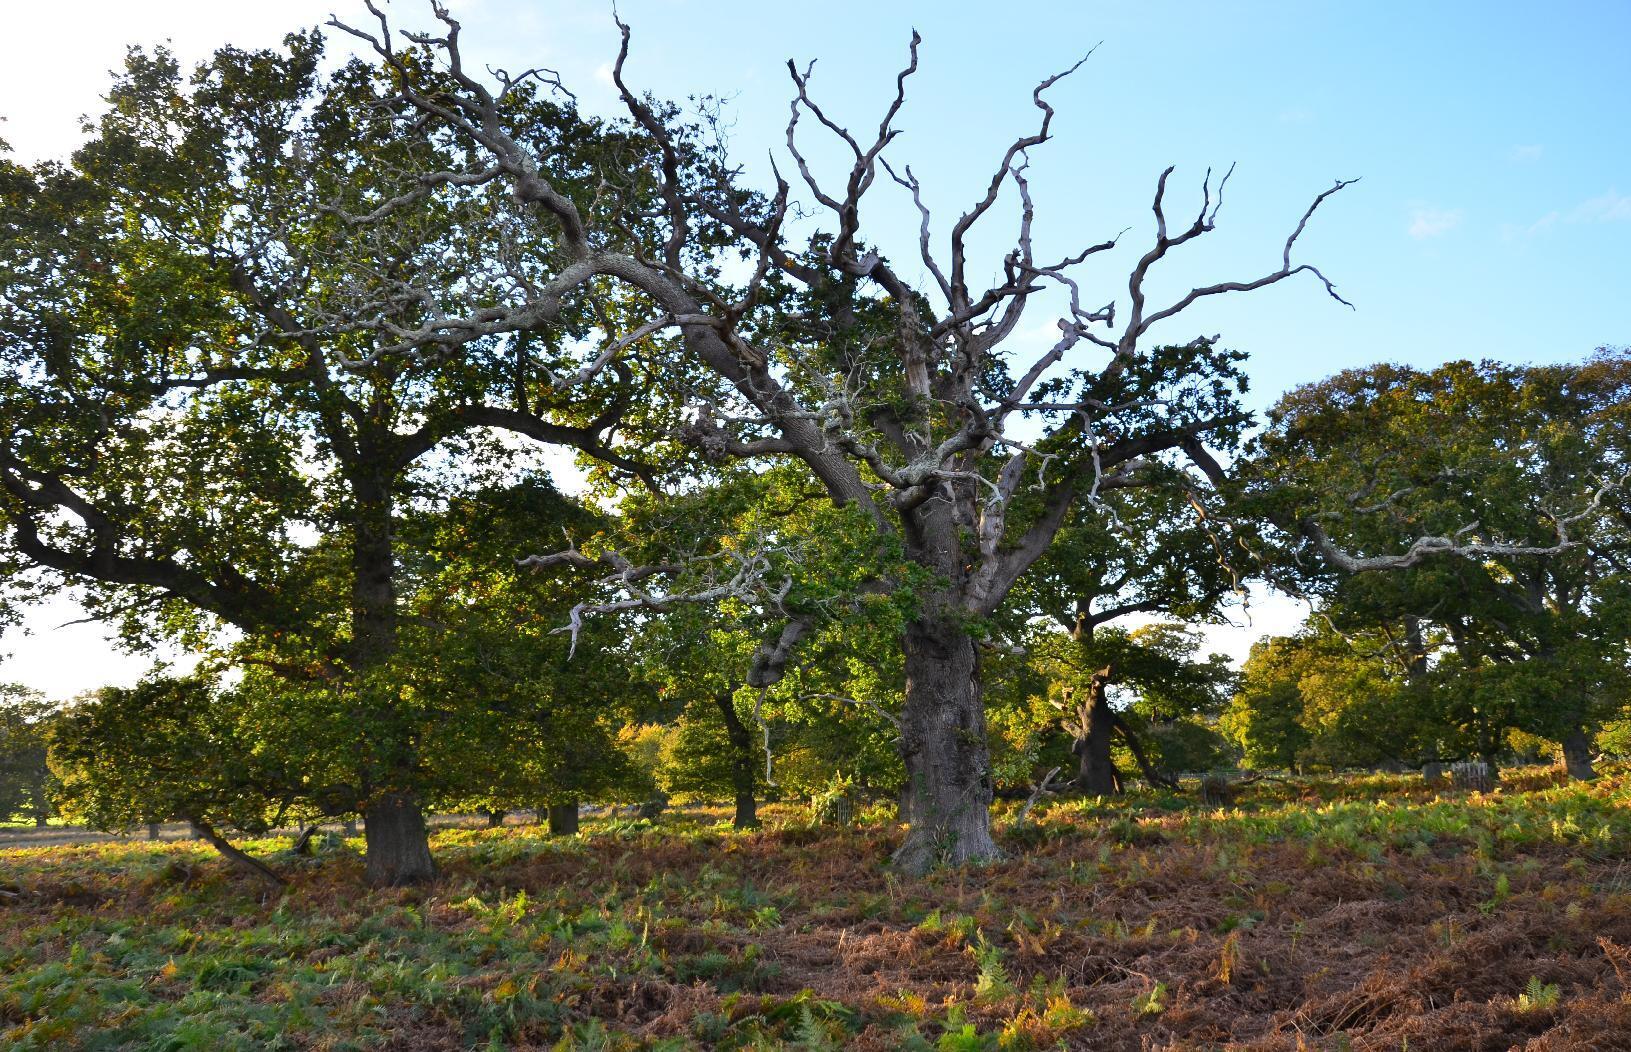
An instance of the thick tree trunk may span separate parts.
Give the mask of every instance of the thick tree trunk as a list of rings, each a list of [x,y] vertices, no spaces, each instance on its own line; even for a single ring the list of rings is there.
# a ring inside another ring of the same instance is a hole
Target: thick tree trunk
[[[408,793],[387,793],[369,805],[364,813],[366,875],[368,882],[377,886],[399,886],[425,883],[434,880],[436,872],[429,848],[425,819],[416,799]]]
[[[1588,781],[1597,777],[1593,766],[1591,738],[1583,728],[1575,728],[1564,735],[1561,742],[1565,765],[1569,777],[1577,780]]]
[[[579,831],[579,804],[577,800],[548,804],[547,813],[548,828],[551,835],[576,835]]]
[[[147,839],[151,841],[155,841],[160,839],[160,823],[147,823]]]
[[[494,828],[501,827],[504,823],[507,812],[501,811],[489,811],[485,813],[488,828]]]
[[[361,442],[364,465],[353,479],[352,628],[351,664],[358,675],[365,675],[388,662],[398,646],[398,617],[392,532],[393,516],[387,454],[370,442]],[[412,746],[394,729],[395,738],[380,742],[379,767],[367,781],[395,788],[378,794],[364,812],[366,874],[370,883],[382,886],[412,885],[432,881],[436,874],[428,843],[428,830],[416,796],[401,786],[411,785],[415,759]],[[359,713],[362,720],[395,728],[396,712]]]
[[[1077,737],[1072,746],[1079,763],[1076,781],[1078,787],[1084,794],[1113,795],[1120,791],[1120,778],[1111,755],[1116,720],[1105,696],[1100,677],[1096,675],[1089,691],[1090,695],[1080,724],[1086,728],[1086,735]]]
[[[893,864],[907,872],[921,874],[938,865],[990,861],[1003,856],[991,835],[989,809],[993,792],[983,700],[980,692],[978,658],[975,642],[960,625],[948,619],[913,621],[906,629],[904,641],[906,695],[901,724],[901,750],[907,773],[911,823],[906,839],[893,857]]]
[[[733,692],[721,691],[715,697],[715,702],[725,725],[731,749],[731,777],[735,800],[734,828],[740,830],[758,827],[755,791],[758,778],[758,757],[755,751],[752,732],[741,720],[735,708]]]
[[[744,789],[739,780],[735,798],[735,809],[733,819],[733,827],[738,830],[757,829],[760,825],[756,811],[756,798],[750,782]]]

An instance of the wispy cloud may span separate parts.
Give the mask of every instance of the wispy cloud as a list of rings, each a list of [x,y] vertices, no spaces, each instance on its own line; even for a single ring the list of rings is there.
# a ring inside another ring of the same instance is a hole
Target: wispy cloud
[[[1407,231],[1410,237],[1419,240],[1424,240],[1439,237],[1460,224],[1464,213],[1459,209],[1442,209],[1431,207],[1417,207],[1412,210]]]
[[[1568,211],[1558,210],[1550,211],[1520,231],[1509,227],[1507,237],[1519,233],[1526,238],[1548,233],[1561,223],[1570,225],[1611,223],[1631,220],[1631,195],[1624,195],[1612,188],[1605,193],[1586,200]]]
[[[1516,145],[1509,151],[1509,160],[1518,163],[1527,163],[1539,160],[1544,152],[1544,146],[1537,144]]]
[[[1531,237],[1549,231],[1562,217],[1560,212],[1555,210],[1546,214],[1536,221],[1523,231],[1524,236]]]
[[[1603,194],[1587,200],[1577,207],[1569,216],[1569,222],[1586,223],[1601,223],[1631,220],[1631,196],[1619,194],[1614,188]]]

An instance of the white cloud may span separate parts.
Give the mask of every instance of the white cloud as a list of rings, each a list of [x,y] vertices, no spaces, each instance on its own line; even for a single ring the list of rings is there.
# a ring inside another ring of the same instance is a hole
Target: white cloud
[[[1525,232],[1526,236],[1532,236],[1549,231],[1561,218],[1561,214],[1555,210],[1543,216],[1529,227]]]
[[[1459,209],[1448,210],[1429,207],[1417,207],[1412,210],[1408,230],[1409,236],[1419,241],[1440,236],[1459,225],[1463,217],[1463,212]]]
[[[1611,189],[1604,194],[1585,201],[1569,215],[1569,222],[1586,222],[1599,223],[1631,220],[1631,196],[1619,194],[1616,190]]]
[[[1522,163],[1533,162],[1539,160],[1543,154],[1544,150],[1543,146],[1538,144],[1516,145],[1511,150],[1509,154],[1509,160]]]
[[[1613,188],[1602,194],[1584,201],[1569,211],[1554,210],[1547,213],[1522,230],[1522,236],[1529,237],[1550,233],[1558,224],[1599,224],[1626,221],[1631,221],[1631,195],[1623,195]],[[1517,231],[1509,229],[1509,236]]]

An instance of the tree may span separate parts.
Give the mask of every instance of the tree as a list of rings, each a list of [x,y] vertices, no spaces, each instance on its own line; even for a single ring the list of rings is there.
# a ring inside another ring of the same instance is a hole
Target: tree
[[[234,847],[220,830],[234,829],[253,834],[264,833],[287,820],[321,815],[324,792],[304,758],[316,741],[284,738],[265,724],[288,730],[276,700],[249,690],[224,691],[202,678],[150,678],[131,688],[104,688],[64,711],[55,724],[50,759],[61,780],[64,811],[95,828],[114,831],[178,819],[186,820],[241,870],[279,887],[286,881],[269,866]]]
[[[1146,295],[1146,278],[1170,252],[1214,230],[1224,182],[1206,178],[1192,221],[1168,227],[1166,171],[1156,181],[1154,241],[1131,268],[1124,305],[1087,306],[1074,267],[1117,246],[1114,238],[1046,260],[1035,252],[1035,214],[1025,173],[1032,152],[1050,139],[1054,110],[1046,95],[1069,71],[1045,79],[1032,94],[1041,120],[1002,153],[986,191],[952,226],[939,252],[917,176],[885,159],[917,60],[917,38],[874,138],[858,138],[828,116],[810,94],[811,70],[790,66],[795,94],[787,146],[801,183],[829,224],[797,244],[788,230],[792,187],[780,177],[764,195],[747,190],[709,123],[685,124],[675,109],[638,95],[627,86],[628,31],[613,71],[635,134],[647,142],[591,189],[559,177],[559,152],[518,126],[506,105],[519,86],[551,78],[540,71],[484,83],[465,61],[457,21],[438,6],[439,33],[411,34],[403,50],[378,6],[376,27],[335,26],[372,47],[413,116],[395,121],[403,138],[458,144],[464,164],[421,166],[404,177],[398,200],[471,198],[484,187],[503,186],[509,198],[478,249],[493,265],[457,284],[408,282],[400,297],[448,305],[416,327],[379,326],[381,356],[442,357],[490,336],[553,333],[585,298],[612,288],[639,326],[602,329],[580,349],[583,376],[630,355],[651,373],[650,398],[666,400],[684,426],[667,436],[713,458],[794,464],[837,507],[858,509],[879,544],[893,543],[924,578],[901,638],[906,681],[900,740],[913,802],[911,828],[894,861],[907,870],[998,857],[987,814],[992,787],[978,649],[981,626],[1052,542],[1071,511],[1114,489],[1138,486],[1152,461],[1185,458],[1221,474],[1203,442],[1228,447],[1249,418],[1238,402],[1237,356],[1204,339],[1155,347],[1150,331],[1206,297],[1261,288],[1307,272],[1335,291],[1311,265],[1292,263],[1292,250],[1316,208],[1346,183],[1322,192],[1296,222],[1275,266],[1255,278],[1198,287],[1159,307]],[[890,182],[910,196],[924,217],[919,264],[932,283],[929,295],[863,236],[862,209]],[[1000,278],[986,289],[972,285],[971,231],[989,217],[1006,188],[1019,200],[1012,249],[993,262]],[[1017,365],[1004,344],[1050,288],[1064,306],[1056,344]],[[799,124],[820,123],[852,160],[836,180],[817,175],[798,141]],[[429,82],[425,56],[436,57],[445,76]],[[661,206],[643,207],[650,187]]]
[[[81,590],[93,615],[120,624],[133,646],[167,636],[196,646],[233,639],[238,659],[303,682],[290,696],[350,706],[360,768],[349,782],[366,820],[370,880],[396,885],[434,876],[422,812],[414,706],[387,672],[403,642],[400,522],[453,459],[497,456],[478,439],[483,428],[517,429],[541,440],[599,449],[604,472],[641,470],[602,443],[627,397],[614,367],[539,417],[540,378],[560,363],[542,339],[498,363],[477,347],[455,367],[374,356],[381,327],[415,329],[437,314],[435,304],[396,298],[405,281],[455,282],[478,265],[462,250],[488,216],[430,196],[384,204],[394,172],[454,161],[442,145],[391,134],[380,71],[355,61],[324,78],[318,34],[289,36],[283,52],[223,49],[186,79],[169,53],[133,51],[110,96],[113,104],[71,166],[0,163],[0,433],[0,574],[10,606],[71,587]],[[562,156],[583,143],[585,126],[563,110],[519,91],[507,114],[519,124],[547,125]],[[362,227],[349,220],[358,209],[374,218]]]
[[[1276,407],[1258,453],[1256,492],[1280,523],[1293,523],[1283,579],[1320,599],[1332,627],[1346,634],[1366,633],[1389,652],[1401,677],[1427,690],[1444,723],[1489,759],[1502,748],[1509,727],[1561,742],[1571,775],[1590,778],[1590,737],[1626,696],[1631,618],[1631,517],[1626,486],[1631,473],[1631,357],[1602,351],[1582,364],[1536,367],[1455,361],[1428,372],[1386,365],[1348,372],[1291,393]]]
[[[1309,629],[1295,637],[1270,637],[1255,644],[1241,671],[1239,687],[1219,720],[1223,733],[1242,750],[1244,765],[1258,769],[1320,767],[1336,769],[1385,763],[1414,763],[1462,748],[1452,714],[1441,710],[1442,699],[1395,661],[1383,638],[1377,633],[1345,638],[1328,629]]]
[[[526,570],[511,556],[539,529],[584,531],[602,527],[604,518],[556,491],[545,479],[527,478],[468,486],[437,507],[405,515],[401,525],[405,606],[403,640],[390,676],[422,709],[411,735],[420,742],[420,794],[436,805],[498,813],[529,808],[577,815],[580,799],[602,797],[627,788],[636,775],[615,742],[616,730],[647,715],[655,703],[640,683],[624,624],[596,624],[585,643],[594,650],[594,661],[568,661],[569,640],[556,631],[577,599],[572,582]]]
[[[56,798],[58,786],[47,764],[47,748],[51,718],[55,709],[39,692],[14,684],[0,684],[0,821],[10,821],[21,813],[43,828],[57,809]]]
[[[1161,715],[1157,725],[1172,729],[1180,719],[1219,708],[1216,690],[1226,678],[1218,665],[1193,662],[1197,647],[1186,634],[1154,626],[1129,632],[1116,624],[1126,618],[1156,614],[1191,620],[1214,618],[1222,601],[1242,586],[1231,560],[1237,543],[1229,523],[1210,520],[1194,479],[1182,471],[1167,471],[1165,479],[1104,496],[1101,508],[1079,508],[1048,551],[1010,596],[1007,615],[1020,623],[1007,630],[1035,649],[1060,687],[1077,767],[1076,785],[1083,791],[1102,795],[1120,791],[1122,778],[1113,758],[1118,736],[1149,783],[1172,785],[1150,743],[1139,738],[1140,713],[1116,710],[1109,701],[1111,683],[1137,692],[1148,715]],[[1195,769],[1189,762],[1174,769]]]
[[[711,482],[674,497],[632,496],[624,501],[616,529],[562,553],[526,560],[539,568],[561,566],[610,571],[572,614],[575,634],[588,614],[664,612],[664,617],[646,619],[637,629],[643,676],[680,715],[681,748],[671,750],[667,780],[677,791],[694,794],[728,787],[736,802],[738,827],[756,825],[756,796],[771,780],[768,720],[780,715],[783,727],[816,725],[816,709],[827,710],[845,676],[841,669],[858,641],[882,625],[898,625],[902,603],[910,602],[890,549],[869,546],[869,527],[849,509],[833,508],[798,473],[779,468],[761,472],[717,472]],[[815,705],[805,703],[810,692],[824,695]],[[659,596],[645,582],[662,582]]]
[[[1052,683],[1077,766],[1076,786],[1087,794],[1121,793],[1125,779],[1115,757],[1118,743],[1150,785],[1176,788],[1172,772],[1213,767],[1218,757],[1205,743],[1216,736],[1206,723],[1220,711],[1233,676],[1221,654],[1198,661],[1199,641],[1191,629],[1173,623],[1154,623],[1135,629],[1105,628],[1086,638],[1050,631],[1035,643],[1036,658]],[[1128,696],[1119,709],[1110,702],[1113,688]]]

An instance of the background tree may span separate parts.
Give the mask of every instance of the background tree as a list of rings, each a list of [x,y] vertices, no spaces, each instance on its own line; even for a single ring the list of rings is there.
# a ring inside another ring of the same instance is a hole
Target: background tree
[[[1631,525],[1625,485],[1631,475],[1631,358],[1602,352],[1582,364],[1539,367],[1453,362],[1427,372],[1386,365],[1342,374],[1282,398],[1261,441],[1259,493],[1282,523],[1295,522],[1295,552],[1285,563],[1292,586],[1319,597],[1331,627],[1345,634],[1365,633],[1388,650],[1404,679],[1432,691],[1443,720],[1473,739],[1472,750],[1493,759],[1511,727],[1561,743],[1572,775],[1589,778],[1591,734],[1625,697],[1631,603]]]
[[[435,305],[392,298],[403,281],[454,282],[477,265],[462,250],[489,215],[431,196],[382,204],[394,173],[454,159],[443,144],[394,135],[378,70],[354,61],[323,77],[320,36],[291,35],[282,52],[223,49],[186,78],[169,53],[133,51],[110,96],[113,104],[69,169],[48,163],[31,171],[6,163],[0,239],[0,419],[5,422],[0,474],[7,539],[0,569],[12,603],[78,587],[94,615],[119,623],[133,645],[168,636],[196,646],[242,634],[238,658],[343,696],[358,737],[351,750],[367,765],[351,782],[366,818],[370,880],[404,884],[433,876],[418,786],[423,765],[413,733],[419,711],[386,672],[402,643],[399,524],[450,458],[495,455],[477,429],[513,426],[544,440],[600,448],[605,472],[636,469],[600,443],[624,401],[615,369],[577,389],[544,423],[534,413],[538,377],[558,364],[542,340],[500,363],[476,349],[453,369],[395,358],[358,368],[378,344],[376,327],[419,326]],[[570,153],[586,130],[568,110],[518,91],[507,113]],[[346,309],[364,314],[370,326],[329,324]],[[348,216],[359,209],[375,220],[359,228]]]
[[[274,870],[232,845],[222,831],[261,834],[287,821],[321,815],[325,787],[313,779],[306,752],[315,742],[269,733],[268,721],[286,731],[278,696],[249,690],[224,691],[203,678],[150,678],[131,688],[104,688],[64,711],[55,723],[50,762],[61,780],[64,813],[96,829],[115,831],[179,819],[188,821],[240,869],[277,886],[285,882]]]
[[[0,684],[0,821],[11,821],[22,815],[42,828],[57,811],[58,784],[47,763],[47,749],[53,715],[56,709],[38,692],[16,684]]]
[[[1241,578],[1230,562],[1234,546],[1231,525],[1210,520],[1194,479],[1184,471],[1166,470],[1163,483],[1152,478],[1162,470],[1152,467],[1150,485],[1106,494],[1099,507],[1080,507],[1041,560],[1011,594],[1007,615],[1018,622],[1006,631],[1035,651],[1057,686],[1071,736],[1077,787],[1099,795],[1121,791],[1122,777],[1114,759],[1118,740],[1150,784],[1172,784],[1162,769],[1184,770],[1207,766],[1204,752],[1169,758],[1179,764],[1171,768],[1155,743],[1140,739],[1140,728],[1163,727],[1171,745],[1196,716],[1219,709],[1217,690],[1228,678],[1216,661],[1194,663],[1197,647],[1186,633],[1154,626],[1129,631],[1121,621],[1158,614],[1193,621],[1215,618],[1222,600],[1241,587]],[[1119,711],[1111,704],[1112,684],[1135,694],[1140,705]]]
[[[612,622],[590,626],[583,641],[594,660],[568,661],[570,640],[557,631],[578,599],[574,583],[519,567],[513,556],[541,528],[583,532],[601,527],[605,518],[556,491],[546,480],[528,474],[517,481],[496,481],[459,490],[439,507],[403,517],[402,535],[409,562],[402,570],[406,594],[404,638],[392,675],[423,707],[416,733],[423,759],[422,794],[438,806],[495,813],[526,809],[556,813],[556,832],[574,832],[580,801],[627,791],[635,774],[614,740],[620,727],[648,716],[656,702],[639,682],[627,626]]]
[[[568,625],[574,638],[585,623],[614,614],[638,619],[636,643],[644,679],[657,688],[679,723],[680,738],[670,745],[664,781],[686,795],[721,789],[727,773],[740,827],[756,824],[755,801],[773,775],[768,720],[811,716],[813,708],[800,704],[800,692],[812,691],[810,662],[837,669],[854,652],[850,644],[881,624],[898,624],[901,605],[911,600],[892,549],[870,544],[870,528],[850,509],[833,508],[797,472],[782,470],[713,472],[688,492],[675,496],[631,495],[623,500],[615,529],[577,544],[564,553],[527,559],[528,565],[610,571],[586,590]],[[832,677],[820,678],[830,696]]]
[[[1295,637],[1270,637],[1256,643],[1242,669],[1238,688],[1219,720],[1221,732],[1241,750],[1244,764],[1253,769],[1332,768],[1407,763],[1465,754],[1466,745],[1449,714],[1437,709],[1442,699],[1393,660],[1385,639],[1376,633],[1344,638],[1329,630],[1310,629]]]

